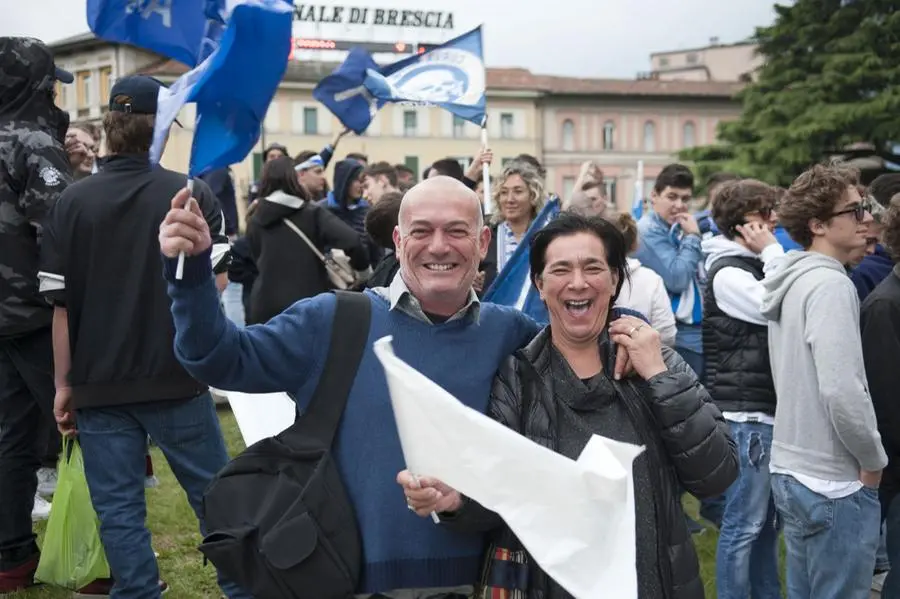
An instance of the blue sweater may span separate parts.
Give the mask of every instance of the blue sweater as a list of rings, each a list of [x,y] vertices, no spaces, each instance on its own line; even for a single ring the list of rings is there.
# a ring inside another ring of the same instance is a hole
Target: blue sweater
[[[532,321],[514,309],[483,303],[478,323],[466,318],[435,325],[421,322],[398,310],[391,311],[387,300],[368,290],[372,306],[372,318],[367,348],[355,379],[334,446],[336,461],[357,516],[363,543],[364,569],[358,593],[377,593],[393,589],[447,587],[473,584],[478,578],[484,547],[481,536],[454,533],[409,511],[395,477],[405,466],[383,369],[371,348],[375,340],[392,334],[394,353],[470,407],[486,413],[491,383],[501,361],[532,338],[539,328]],[[324,365],[336,301],[331,293],[300,301],[266,324],[239,329],[226,319],[219,308],[217,294],[209,270],[208,255],[186,260],[184,280],[174,284],[172,260],[165,262],[176,332],[175,353],[189,372],[198,379],[217,388],[254,393],[293,391],[302,407],[309,402]]]
[[[878,244],[873,254],[865,257],[851,272],[850,277],[857,291],[861,303],[892,271],[895,263],[883,246]]]

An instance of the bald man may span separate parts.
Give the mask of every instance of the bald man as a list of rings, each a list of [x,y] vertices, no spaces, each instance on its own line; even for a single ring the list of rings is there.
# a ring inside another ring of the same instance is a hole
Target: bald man
[[[357,598],[411,599],[469,597],[480,572],[484,538],[453,533],[411,512],[394,481],[404,462],[384,373],[372,350],[372,342],[390,334],[395,354],[472,408],[486,413],[493,376],[502,360],[527,343],[539,330],[535,323],[515,309],[480,302],[471,287],[491,240],[475,193],[454,178],[438,176],[416,185],[404,196],[394,239],[401,268],[389,286],[364,291],[371,313],[362,361],[351,375],[354,381],[332,450],[359,527],[363,556],[360,579],[354,582]],[[186,189],[173,198],[170,211],[159,228],[176,332],[176,354],[193,377],[215,388],[256,393],[290,391],[302,409],[307,409],[324,369],[338,302],[331,292],[298,302],[267,323],[240,330],[226,319],[219,308],[209,260],[211,242],[208,225],[193,201],[188,211]],[[239,580],[243,567],[231,572],[226,564],[216,563],[221,571],[243,583],[248,591],[258,594],[251,581]],[[177,256],[183,250],[186,254],[183,279],[175,279]],[[316,596],[338,596],[340,588],[319,588]],[[310,590],[297,588],[294,593],[308,597]],[[265,556],[257,547],[245,555]],[[290,561],[293,556],[283,555],[278,559]]]

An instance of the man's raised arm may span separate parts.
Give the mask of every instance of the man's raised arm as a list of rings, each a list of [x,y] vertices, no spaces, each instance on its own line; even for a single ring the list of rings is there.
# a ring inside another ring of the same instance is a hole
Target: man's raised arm
[[[220,307],[210,260],[212,242],[208,225],[196,201],[191,201],[188,210],[184,208],[190,198],[189,190],[183,189],[172,199],[172,207],[160,227],[159,238],[175,327],[175,354],[190,374],[200,381],[219,389],[261,393],[297,390],[317,368],[327,348],[335,306],[334,297],[329,294],[299,302],[264,325],[238,328],[225,317]],[[183,251],[186,255],[182,280],[175,277],[178,254]]]

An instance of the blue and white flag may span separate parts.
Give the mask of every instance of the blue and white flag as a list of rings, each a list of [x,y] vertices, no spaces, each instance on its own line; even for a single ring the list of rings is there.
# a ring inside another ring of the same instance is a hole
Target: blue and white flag
[[[358,134],[362,134],[369,126],[381,105],[369,92],[364,85],[368,71],[380,68],[368,52],[360,47],[356,47],[351,50],[343,63],[330,75],[322,79],[313,91],[314,98],[325,106],[340,120],[343,125]]]
[[[643,161],[639,159],[637,166],[635,180],[635,187],[632,208],[632,215],[635,220],[640,220],[643,214],[644,204],[644,174]]]
[[[181,77],[169,88],[161,88],[159,97],[151,156],[153,162],[159,162],[169,128],[184,104],[192,102],[196,104],[196,121],[188,176],[193,178],[215,169],[225,167],[244,159],[259,139],[262,122],[287,67],[292,31],[292,5],[282,0],[243,0],[234,7],[228,19],[218,48],[198,66]]]
[[[335,72],[321,81],[314,91],[314,97],[328,108],[347,127],[359,134],[366,130],[378,109],[387,103],[407,103],[426,106],[438,106],[463,119],[482,125],[485,118],[486,73],[483,58],[482,34],[480,26],[431,50],[380,68],[364,50],[355,49]]]
[[[643,181],[636,181],[635,186],[635,194],[633,200],[632,211],[631,209],[632,217],[636,220],[640,220],[643,215],[644,202]]]
[[[515,307],[541,324],[549,323],[549,317],[545,306],[531,282],[530,261],[530,245],[535,233],[544,227],[560,213],[561,205],[559,198],[555,196],[547,202],[528,229],[512,255],[484,295],[483,301]]]

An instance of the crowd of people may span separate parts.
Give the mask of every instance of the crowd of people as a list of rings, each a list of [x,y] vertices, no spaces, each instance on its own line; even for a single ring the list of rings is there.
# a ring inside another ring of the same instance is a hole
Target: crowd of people
[[[890,358],[900,349],[900,174],[881,175],[865,188],[855,170],[841,164],[813,165],[786,189],[720,172],[706,182],[706,215],[694,215],[696,180],[687,165],[669,164],[657,175],[645,214],[636,220],[608,202],[600,168],[585,162],[570,198],[557,198],[537,157],[522,154],[493,174],[485,203],[482,165],[494,165],[490,149],[478,148],[466,170],[455,158],[440,159],[421,173],[355,153],[334,161],[343,132],[328,146],[291,155],[280,143],[266,147],[261,176],[241,198],[228,168],[206,174],[187,192],[184,175],[149,163],[159,82],[143,75],[121,77],[112,87],[101,129],[76,122],[54,104],[55,84],[72,82],[43,44],[22,37],[0,40],[0,482],[0,594],[31,587],[41,554],[31,522],[49,516],[61,435],[77,436],[111,576],[75,590],[83,597],[152,598],[166,592],[152,547],[144,488],[156,484],[147,445],[159,446],[206,533],[202,500],[206,487],[229,460],[215,408],[216,391],[289,392],[301,410],[309,405],[326,364],[339,288],[362,292],[372,305],[369,339],[353,381],[333,452],[360,530],[363,560],[356,598],[445,599],[488,597],[563,599],[571,596],[534,562],[501,517],[440,481],[406,472],[387,385],[371,343],[389,334],[396,354],[466,404],[557,453],[575,460],[594,433],[647,448],[633,464],[639,599],[701,599],[705,592],[692,535],[717,527],[716,588],[720,599],[781,598],[778,541],[785,539],[788,599],[864,599],[877,584],[885,598],[900,598],[900,575],[892,576],[890,562],[900,563],[900,517],[897,420],[891,398],[900,381]],[[526,242],[530,282],[547,312],[545,321],[482,298]],[[220,573],[219,586],[229,599],[253,596],[251,588]],[[684,515],[683,494],[698,496],[707,528]],[[556,198],[563,212],[538,229],[535,218]]]

